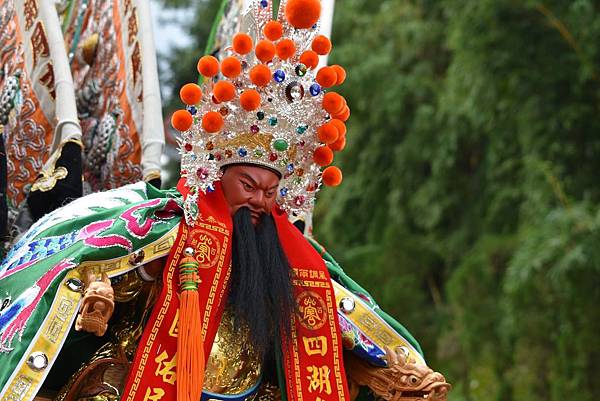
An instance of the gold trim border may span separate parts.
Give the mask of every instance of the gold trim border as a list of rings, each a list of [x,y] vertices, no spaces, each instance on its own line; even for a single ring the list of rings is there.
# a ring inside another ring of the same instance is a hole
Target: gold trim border
[[[33,399],[55,360],[70,330],[83,294],[69,290],[65,283],[70,279],[74,278],[81,279],[84,271],[89,271],[96,274],[106,273],[110,277],[121,275],[157,258],[168,255],[175,241],[179,227],[179,223],[157,240],[140,249],[145,253],[143,263],[135,265],[129,264],[129,259],[135,252],[121,257],[103,261],[86,261],[68,273],[61,283],[50,310],[45,319],[36,338],[28,348],[16,368],[18,372],[11,377],[10,381],[6,386],[2,400],[21,401]],[[26,362],[29,354],[38,351],[44,352],[48,358],[49,363],[47,368],[38,372],[31,369]]]
[[[70,271],[62,281],[56,296],[49,312],[41,326],[34,340],[25,352],[10,382],[6,387],[2,400],[21,401],[33,399],[46,377],[55,361],[58,352],[61,348],[68,334],[79,307],[79,303],[83,294],[69,289],[66,284],[69,279],[81,279],[80,272],[76,269]],[[38,371],[33,370],[26,362],[31,352],[44,352],[48,359],[48,365],[45,369]]]
[[[94,274],[98,276],[105,272],[110,277],[114,277],[126,273],[151,261],[159,258],[168,255],[175,241],[179,227],[179,223],[161,237],[153,242],[139,249],[124,256],[112,259],[99,261],[87,261],[80,264],[77,269],[81,271],[86,271]],[[134,265],[129,262],[130,258],[141,251],[145,254],[142,262]]]
[[[351,297],[355,303],[355,309],[344,316],[363,332],[370,340],[383,350],[386,345],[392,349],[401,346],[407,348],[409,352],[408,357],[409,362],[427,364],[421,355],[403,336],[398,333],[386,322],[369,307],[363,300],[334,280],[332,280],[335,292],[336,303],[338,306],[342,298],[347,297]]]

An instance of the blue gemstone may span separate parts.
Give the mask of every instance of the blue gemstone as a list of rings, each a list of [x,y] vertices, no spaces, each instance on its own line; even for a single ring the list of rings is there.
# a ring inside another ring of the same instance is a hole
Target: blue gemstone
[[[260,5],[262,6],[260,7],[266,8],[268,5],[268,1],[266,0],[261,0]]]
[[[195,115],[197,112],[197,108],[193,106],[187,106],[187,108],[188,112],[192,115]]]
[[[278,122],[278,121],[277,117],[270,117],[269,120],[269,124],[272,126],[276,126]]]
[[[276,70],[273,75],[274,80],[279,83],[283,82],[285,79],[285,72],[282,70]]]
[[[242,148],[241,147],[238,151],[239,156],[242,157],[246,157],[248,152],[247,151],[246,149]]]
[[[308,128],[308,126],[306,125],[301,125],[303,126],[298,126],[296,130],[297,133],[300,134],[304,134]]]
[[[289,164],[287,167],[287,171],[290,173],[293,173],[294,169],[294,165],[293,164]]]
[[[206,188],[207,192],[211,193],[209,192],[214,192],[215,190],[216,189],[212,186],[214,185],[210,185]]]
[[[321,87],[319,84],[315,83],[310,86],[309,90],[312,96],[316,96],[320,94],[321,92]]]
[[[285,187],[280,190],[280,193],[282,197],[283,197],[287,196],[288,192],[288,188]]]
[[[261,111],[259,111],[258,113],[257,111],[257,116],[258,120],[263,120],[265,117],[265,113]]]

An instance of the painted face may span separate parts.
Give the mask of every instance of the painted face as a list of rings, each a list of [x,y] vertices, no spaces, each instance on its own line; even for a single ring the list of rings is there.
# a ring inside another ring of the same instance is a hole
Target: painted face
[[[235,165],[227,167],[221,180],[224,196],[229,206],[231,217],[235,214],[240,207],[248,207],[251,212],[252,223],[256,226],[262,214],[266,214],[270,213],[272,208],[275,204],[277,196],[277,191],[280,180],[279,176],[271,170],[257,166],[243,165]]]

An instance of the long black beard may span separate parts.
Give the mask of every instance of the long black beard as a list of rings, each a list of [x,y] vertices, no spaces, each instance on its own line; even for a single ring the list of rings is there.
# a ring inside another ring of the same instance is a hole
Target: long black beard
[[[250,340],[257,355],[262,359],[271,349],[274,339],[290,339],[290,319],[295,310],[290,266],[280,244],[274,220],[271,215],[263,215],[256,227],[253,226],[249,208],[239,208],[233,218],[233,247],[231,281],[231,289],[229,297],[229,303],[234,314],[237,328],[248,327]]]

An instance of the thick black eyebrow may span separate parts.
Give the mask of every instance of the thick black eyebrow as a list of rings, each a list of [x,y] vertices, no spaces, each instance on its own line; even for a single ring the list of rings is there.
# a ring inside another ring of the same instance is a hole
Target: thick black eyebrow
[[[240,173],[241,176],[249,180],[254,186],[258,186],[257,182],[251,177],[248,174],[244,173]]]
[[[251,180],[252,185],[257,187],[259,186],[258,184],[252,177],[245,173],[240,173],[240,176],[249,180],[250,182]],[[275,190],[278,188],[279,184],[275,184],[277,185],[272,186],[269,188],[268,189],[269,191],[274,190]]]

